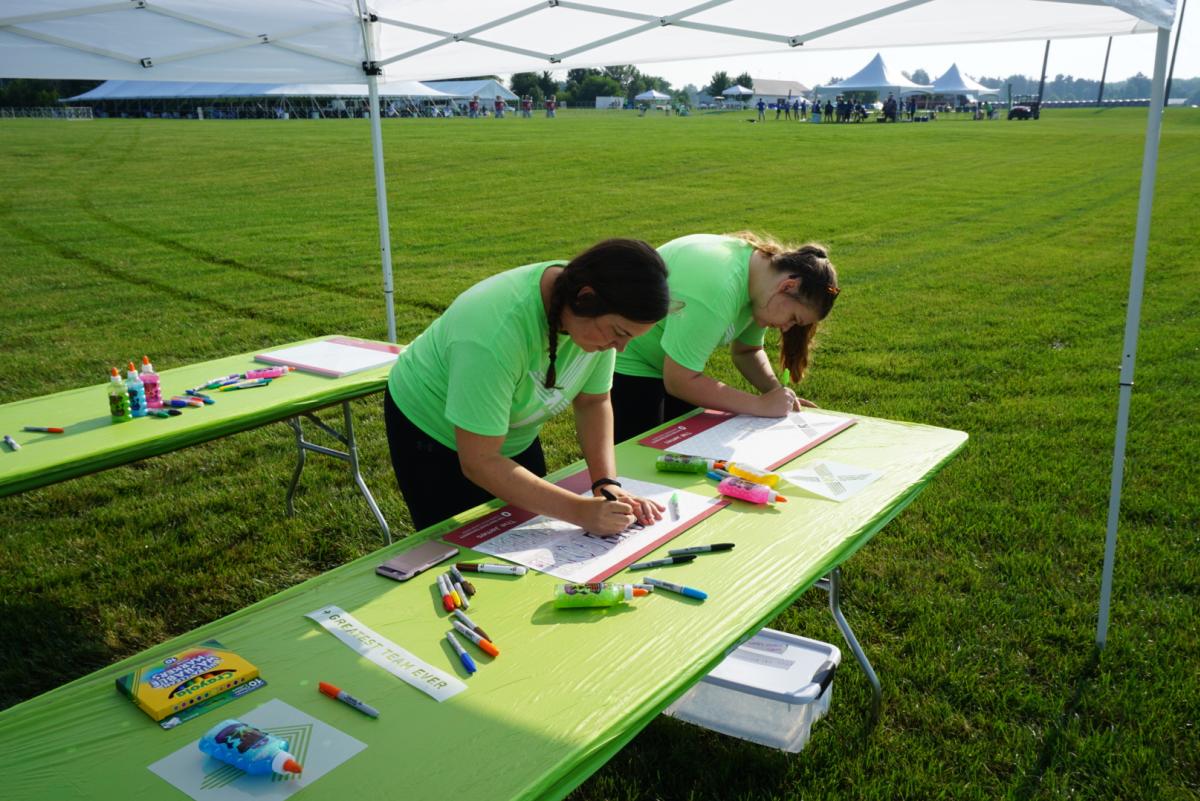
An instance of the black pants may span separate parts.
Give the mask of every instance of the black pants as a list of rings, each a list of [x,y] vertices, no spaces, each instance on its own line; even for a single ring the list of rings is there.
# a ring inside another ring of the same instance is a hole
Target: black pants
[[[469,480],[462,473],[457,452],[444,446],[413,423],[396,405],[389,392],[384,392],[384,415],[392,464],[400,490],[408,506],[415,530],[421,530],[482,503],[492,500],[492,495]],[[513,458],[516,462],[540,477],[546,476],[545,458],[538,438],[529,447]]]
[[[668,393],[661,378],[628,376],[617,373],[613,378],[611,401],[613,409],[615,441],[619,443],[639,435],[669,420],[694,410],[695,406]]]

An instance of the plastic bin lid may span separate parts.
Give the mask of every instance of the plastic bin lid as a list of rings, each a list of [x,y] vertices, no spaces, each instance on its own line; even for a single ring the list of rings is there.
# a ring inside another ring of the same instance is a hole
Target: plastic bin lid
[[[808,703],[820,696],[823,688],[814,682],[814,678],[829,661],[835,667],[840,664],[841,654],[838,648],[830,644],[765,628],[732,652],[702,681],[729,689],[785,703]]]

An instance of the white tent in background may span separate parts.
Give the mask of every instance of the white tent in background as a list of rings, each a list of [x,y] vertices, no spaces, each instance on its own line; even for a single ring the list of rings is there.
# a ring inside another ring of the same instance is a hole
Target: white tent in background
[[[989,88],[966,76],[961,74],[956,64],[952,64],[946,72],[935,80],[932,86],[932,93],[942,95],[999,95],[1002,90]]]
[[[109,80],[89,91],[64,100],[71,101],[87,101],[141,99],[231,98],[267,97],[368,97],[367,85],[360,83],[330,84],[290,84],[176,81]],[[379,91],[380,96],[444,99],[450,96],[417,81],[380,82]]]
[[[214,82],[366,83],[370,97],[372,142],[389,339],[395,341],[391,250],[378,97],[380,80],[423,80],[450,75],[490,74],[779,52],[802,46],[805,51],[1030,40],[1156,33],[1155,63],[1146,134],[1119,384],[1117,423],[1096,642],[1102,648],[1106,640],[1120,498],[1165,87],[1170,33],[1175,17],[1175,0],[847,0],[816,5],[785,0],[719,0],[698,4],[683,0],[595,0],[586,4],[554,0],[334,0],[135,0],[3,0],[0,22],[0,75],[12,78],[123,79]],[[904,88],[893,75],[883,88]]]
[[[818,94],[825,96],[857,91],[870,91],[899,93],[909,91],[928,91],[929,87],[913,82],[897,71],[892,70],[884,61],[881,54],[877,53],[868,64],[852,76],[834,84],[818,88]]]
[[[658,102],[670,100],[670,96],[652,89],[651,89],[635,96],[635,101],[650,102]]]
[[[721,94],[726,97],[744,97],[754,95],[754,90],[740,85],[741,84],[737,84],[726,89]]]
[[[483,100],[494,100],[498,97],[507,101],[515,101],[519,100],[518,96],[494,79],[456,81],[455,80],[439,81],[425,81],[424,85],[451,97],[468,99],[476,96]],[[383,90],[384,83],[380,83],[380,94],[386,94]]]

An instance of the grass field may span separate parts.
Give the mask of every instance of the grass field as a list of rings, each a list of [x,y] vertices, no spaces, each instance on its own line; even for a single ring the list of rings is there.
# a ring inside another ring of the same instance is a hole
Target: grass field
[[[666,118],[566,111],[556,120],[389,120],[384,123],[400,341],[409,341],[463,289],[490,273],[528,262],[572,255],[601,236],[635,236],[656,244],[686,233],[757,228],[788,239],[827,242],[845,288],[822,336],[802,394],[831,409],[965,429],[972,440],[926,493],[846,565],[844,607],[885,686],[882,724],[866,733],[870,689],[847,652],[831,712],[800,757],[783,755],[660,718],[574,793],[571,799],[1195,799],[1200,797],[1200,534],[1200,492],[1192,474],[1200,458],[1200,113],[1172,110],[1164,122],[1108,649],[1097,662],[1093,649],[1123,328],[1146,110],[1050,111],[1040,122],[955,122],[903,126],[746,124],[742,113]],[[114,361],[148,352],[160,369],[333,331],[376,338],[385,336],[368,130],[366,121],[4,121],[0,126],[0,403],[101,381]],[[293,457],[287,428],[276,426],[0,501],[0,707],[10,706],[379,547],[379,534],[336,466],[310,461],[294,519],[281,514]],[[409,523],[391,474],[377,398],[357,406],[366,479],[397,530]],[[773,625],[842,645],[819,592],[810,592]],[[569,419],[543,432],[552,468],[578,458]],[[734,382],[727,357],[715,357],[712,370]]]

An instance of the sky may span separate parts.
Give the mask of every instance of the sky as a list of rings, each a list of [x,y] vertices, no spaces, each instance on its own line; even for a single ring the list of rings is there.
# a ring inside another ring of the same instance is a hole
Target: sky
[[[897,47],[880,50],[804,51],[800,48],[779,55],[735,56],[685,61],[637,64],[642,73],[664,77],[678,90],[690,83],[700,88],[709,82],[714,72],[724,69],[731,79],[745,71],[755,78],[794,80],[811,87],[829,82],[830,77],[846,78],[859,70],[879,51],[890,68],[910,72],[923,68],[934,80],[954,63],[970,77],[1005,77],[1016,73],[1038,78],[1046,45],[1044,41],[985,44]],[[1103,71],[1107,37],[1051,41],[1046,80],[1060,74],[1099,81]],[[1153,73],[1155,35],[1114,36],[1107,74],[1109,82],[1121,81],[1139,72],[1149,76]],[[1195,20],[1200,10],[1186,11],[1173,74],[1178,78],[1200,77],[1200,21]]]

